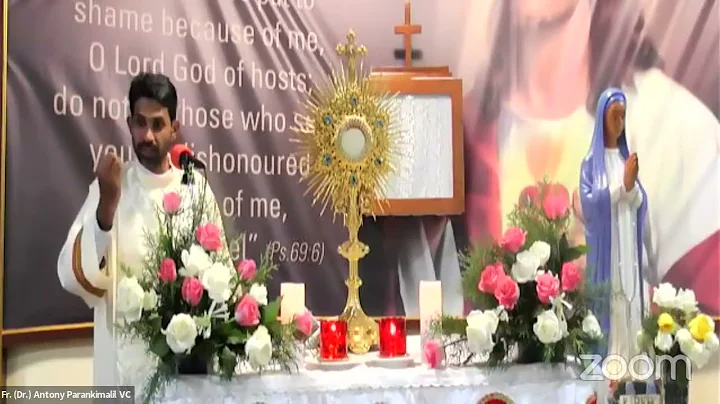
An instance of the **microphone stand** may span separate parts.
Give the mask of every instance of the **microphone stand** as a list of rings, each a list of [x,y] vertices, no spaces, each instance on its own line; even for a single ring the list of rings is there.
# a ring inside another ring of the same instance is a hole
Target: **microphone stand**
[[[182,182],[183,185],[194,185],[194,174],[193,176],[194,168],[194,164],[192,160],[185,154],[180,156],[180,165],[183,169],[183,173]]]
[[[184,171],[182,179],[182,184],[185,185],[193,185],[194,183],[194,178],[193,171],[194,167],[192,163],[193,162],[187,162],[189,163],[183,165],[183,171]]]
[[[191,200],[195,201],[195,179],[194,172],[195,165],[193,161],[185,155],[180,157],[180,164],[183,169],[183,174],[181,182],[184,185],[190,187]],[[195,228],[199,225],[201,220],[203,220],[205,205],[205,191],[207,187],[207,184],[202,184],[204,185],[200,193],[200,207],[199,211],[193,212],[192,227]],[[203,166],[203,172],[205,175],[205,181],[207,181],[207,177]]]

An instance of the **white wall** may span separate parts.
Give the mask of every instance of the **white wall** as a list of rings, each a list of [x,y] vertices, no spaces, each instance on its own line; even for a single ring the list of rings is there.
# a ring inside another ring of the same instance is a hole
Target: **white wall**
[[[67,386],[83,386],[92,384],[92,339],[82,339],[40,344],[34,344],[9,350],[7,360],[7,385],[12,386],[54,385]],[[704,368],[694,373],[690,393],[690,404],[720,404],[720,355],[716,354],[709,364]]]

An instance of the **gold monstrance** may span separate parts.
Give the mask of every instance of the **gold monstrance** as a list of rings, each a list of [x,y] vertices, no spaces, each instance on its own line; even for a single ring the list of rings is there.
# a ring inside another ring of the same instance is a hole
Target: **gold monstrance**
[[[322,215],[329,204],[333,209],[334,216],[342,215],[349,239],[338,247],[338,252],[349,262],[349,272],[345,283],[348,291],[346,306],[339,318],[348,323],[348,346],[353,353],[366,353],[378,340],[378,324],[364,313],[359,298],[359,289],[362,284],[358,270],[359,261],[369,253],[369,247],[358,239],[358,235],[363,215],[372,215],[374,203],[385,200],[384,195],[388,178],[395,170],[393,162],[398,150],[393,98],[387,94],[380,94],[362,73],[362,64],[358,70],[358,59],[367,53],[366,47],[355,43],[356,38],[352,29],[347,35],[347,43],[337,45],[336,53],[347,60],[347,70],[333,71],[327,84],[313,92],[304,103],[307,114],[303,126],[291,128],[298,135],[301,151],[310,157],[310,166],[307,174],[300,180],[308,182],[308,192],[313,192],[313,203],[322,202]]]

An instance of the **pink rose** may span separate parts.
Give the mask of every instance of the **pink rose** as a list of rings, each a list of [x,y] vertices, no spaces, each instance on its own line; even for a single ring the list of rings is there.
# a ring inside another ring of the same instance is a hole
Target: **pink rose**
[[[313,318],[312,314],[308,309],[304,313],[300,314],[294,314],[294,321],[296,328],[306,336],[310,336],[312,329]]]
[[[582,277],[581,270],[572,262],[567,262],[563,264],[561,270],[562,286],[562,290],[566,292],[573,291],[577,289],[581,283]]]
[[[255,277],[256,273],[256,264],[254,260],[250,259],[243,259],[237,266],[236,268],[240,278],[243,280],[250,280]]]
[[[543,202],[543,210],[548,219],[553,220],[558,219],[562,217],[567,213],[569,205],[569,201],[567,195],[563,194],[556,193],[552,194],[546,196]]]
[[[505,272],[502,263],[498,262],[497,263],[488,265],[485,268],[482,272],[480,278],[478,285],[478,290],[482,292],[493,294],[495,290],[497,282],[501,277],[505,276]]]
[[[556,276],[549,272],[545,272],[537,276],[536,281],[536,290],[539,301],[545,304],[549,304],[552,298],[554,298],[558,296],[560,288],[560,281]]]
[[[172,282],[176,280],[177,276],[176,266],[174,260],[169,258],[165,258],[161,263],[158,273],[158,278],[167,283]]]
[[[193,307],[197,306],[199,304],[204,292],[203,286],[200,280],[193,277],[189,277],[184,279],[181,290],[182,298]]]
[[[506,250],[510,252],[514,253],[520,250],[525,243],[527,233],[523,230],[519,228],[515,227],[510,227],[504,234],[501,241],[501,246]]]
[[[178,212],[180,208],[181,201],[180,195],[174,192],[169,192],[171,193],[166,193],[163,197],[162,203],[164,211],[169,214],[173,214]]]
[[[534,205],[539,205],[540,199],[540,190],[538,186],[528,186],[522,190],[519,197],[518,204],[523,207],[528,207]]]
[[[441,363],[444,358],[444,351],[439,341],[435,339],[431,339],[426,341],[423,349],[424,360],[428,363],[429,367],[434,369],[438,367]]]
[[[498,300],[499,304],[503,306],[507,310],[512,310],[515,306],[518,300],[520,292],[518,285],[510,276],[506,275],[498,279],[494,293],[495,298]]]
[[[235,312],[235,321],[241,326],[255,326],[259,324],[260,318],[260,314],[257,301],[250,295],[246,294],[237,305]]]
[[[215,225],[211,223],[207,223],[200,226],[196,229],[196,238],[200,245],[205,249],[209,251],[219,251],[222,247],[221,237],[219,228]]]

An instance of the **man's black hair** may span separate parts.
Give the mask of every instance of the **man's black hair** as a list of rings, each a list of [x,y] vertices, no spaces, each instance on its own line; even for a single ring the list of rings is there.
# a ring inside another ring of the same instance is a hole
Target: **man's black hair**
[[[171,121],[176,120],[176,115],[178,99],[176,89],[168,77],[159,73],[141,73],[132,80],[128,94],[129,105],[131,114],[134,114],[134,107],[137,101],[141,98],[147,98],[155,100],[168,110],[169,116]]]

